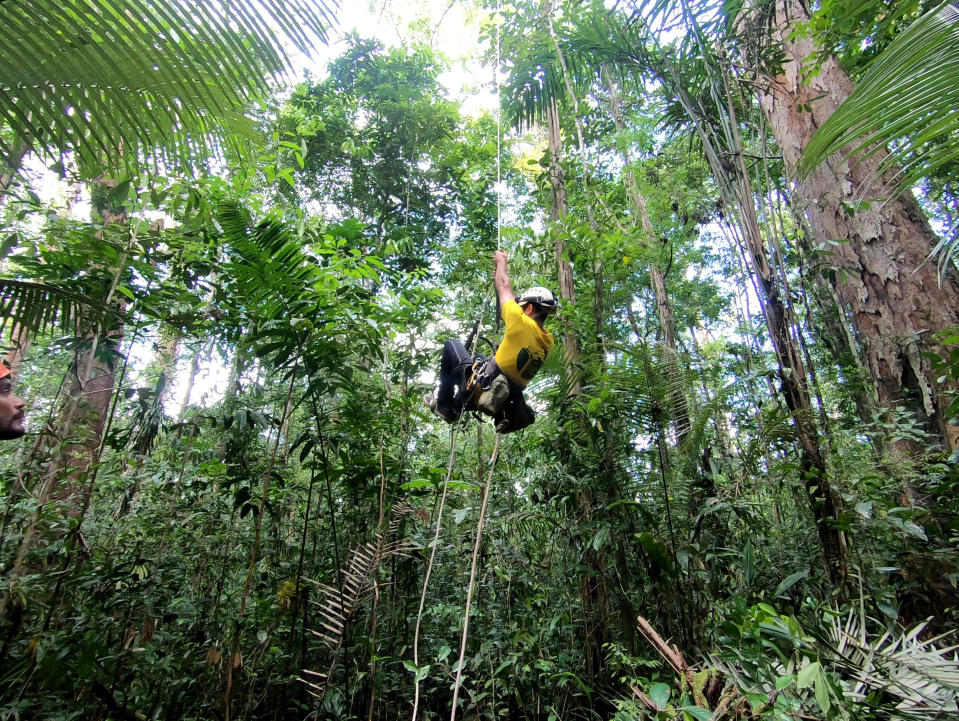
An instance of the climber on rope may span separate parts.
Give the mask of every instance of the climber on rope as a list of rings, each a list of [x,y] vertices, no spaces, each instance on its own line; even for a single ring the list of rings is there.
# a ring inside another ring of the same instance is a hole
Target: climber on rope
[[[498,249],[494,254],[494,281],[505,326],[504,337],[493,357],[471,357],[464,344],[455,338],[445,342],[442,356],[439,389],[434,399],[428,401],[432,410],[448,423],[456,423],[464,410],[476,410],[493,417],[497,432],[508,433],[525,428],[535,420],[534,413],[525,402],[523,390],[543,364],[553,345],[553,336],[544,326],[546,319],[558,309],[557,299],[550,289],[534,286],[516,300],[508,273],[506,252]]]

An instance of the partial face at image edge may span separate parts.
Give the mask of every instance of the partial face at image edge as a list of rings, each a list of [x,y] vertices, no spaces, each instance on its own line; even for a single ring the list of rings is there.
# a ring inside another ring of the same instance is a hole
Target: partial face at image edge
[[[11,370],[5,366],[0,365],[0,440],[8,440],[18,438],[24,435],[26,431],[24,424],[25,418],[25,403],[12,392]]]

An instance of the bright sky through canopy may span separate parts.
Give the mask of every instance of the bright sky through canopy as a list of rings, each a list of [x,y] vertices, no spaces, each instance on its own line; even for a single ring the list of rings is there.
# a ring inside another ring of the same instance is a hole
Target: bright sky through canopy
[[[338,25],[331,34],[329,46],[317,48],[315,61],[309,65],[310,71],[320,76],[325,76],[325,65],[343,51],[342,38],[350,32],[356,32],[360,37],[376,39],[388,47],[407,47],[416,43],[425,43],[447,60],[450,69],[439,77],[449,93],[450,99],[459,102],[464,115],[493,110],[495,106],[494,70],[484,65],[483,56],[486,50],[480,43],[481,24],[489,12],[467,7],[453,0],[380,0],[369,2],[343,3],[337,13]]]

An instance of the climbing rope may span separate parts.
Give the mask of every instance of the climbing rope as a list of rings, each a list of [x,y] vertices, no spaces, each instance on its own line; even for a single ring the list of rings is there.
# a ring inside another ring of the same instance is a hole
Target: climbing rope
[[[459,692],[461,685],[462,669],[464,665],[469,624],[469,619],[477,569],[479,552],[481,545],[490,486],[498,458],[502,434],[497,433],[493,452],[490,462],[490,467],[483,493],[472,557],[471,571],[464,617],[459,659],[457,665],[450,721],[455,721]]]
[[[466,416],[464,412],[456,423],[450,425],[450,455],[436,517],[434,534],[431,551],[424,578],[418,610],[414,634],[413,649],[413,662],[416,669],[415,676],[414,704],[411,721],[416,721],[419,708],[421,675],[419,669],[419,642],[422,619],[428,587],[432,572],[439,543],[439,537],[442,526],[442,521],[448,490],[454,467],[456,444],[456,434]],[[466,346],[468,350],[475,338],[478,344],[482,319],[485,314],[488,303],[488,297],[480,313],[475,322]]]
[[[497,231],[497,249],[502,250],[501,233],[501,105],[499,76],[500,68],[500,26],[502,22],[502,17],[500,13],[499,1],[496,10],[496,44],[494,74],[494,81],[496,93],[496,113],[497,134],[496,167]]]
[[[479,554],[484,528],[490,487],[498,459],[502,434],[497,433],[493,451],[490,462],[490,466],[483,492],[472,557],[470,579],[468,587],[459,657],[456,667],[456,671],[450,721],[455,721],[459,694],[462,682],[462,672],[465,661],[466,647],[468,639],[469,621],[477,571]],[[496,96],[497,146],[496,166],[497,170],[496,188],[497,206],[497,249],[502,250],[501,217],[501,109],[499,76],[500,62],[500,28],[502,21],[499,2],[497,2],[496,15],[496,58],[494,72]],[[499,305],[499,296],[494,286],[497,303],[497,330],[501,311]]]
[[[456,432],[459,422],[450,426],[450,456],[436,519],[435,530],[430,557],[427,566],[423,584],[414,633],[413,652],[414,665],[416,668],[414,702],[412,721],[416,721],[420,696],[420,680],[418,650],[421,624],[427,591],[437,550],[445,503],[454,465],[456,442]]]

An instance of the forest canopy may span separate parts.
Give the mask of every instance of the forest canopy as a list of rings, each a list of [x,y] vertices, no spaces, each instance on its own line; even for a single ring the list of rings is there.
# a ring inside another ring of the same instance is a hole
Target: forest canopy
[[[0,494],[0,719],[473,719],[541,721],[584,719],[948,719],[959,713],[959,666],[955,654],[959,568],[959,205],[957,127],[959,5],[921,0],[742,0],[370,2],[370,17],[394,24],[398,42],[388,42],[334,1],[4,0],[0,18],[11,29],[0,53]],[[543,285],[558,297],[558,312],[544,321],[556,344],[524,392],[536,422],[506,435],[478,412],[448,424],[430,410],[445,340],[475,338],[474,351],[488,357],[504,335],[492,257],[505,250],[515,294]]]

